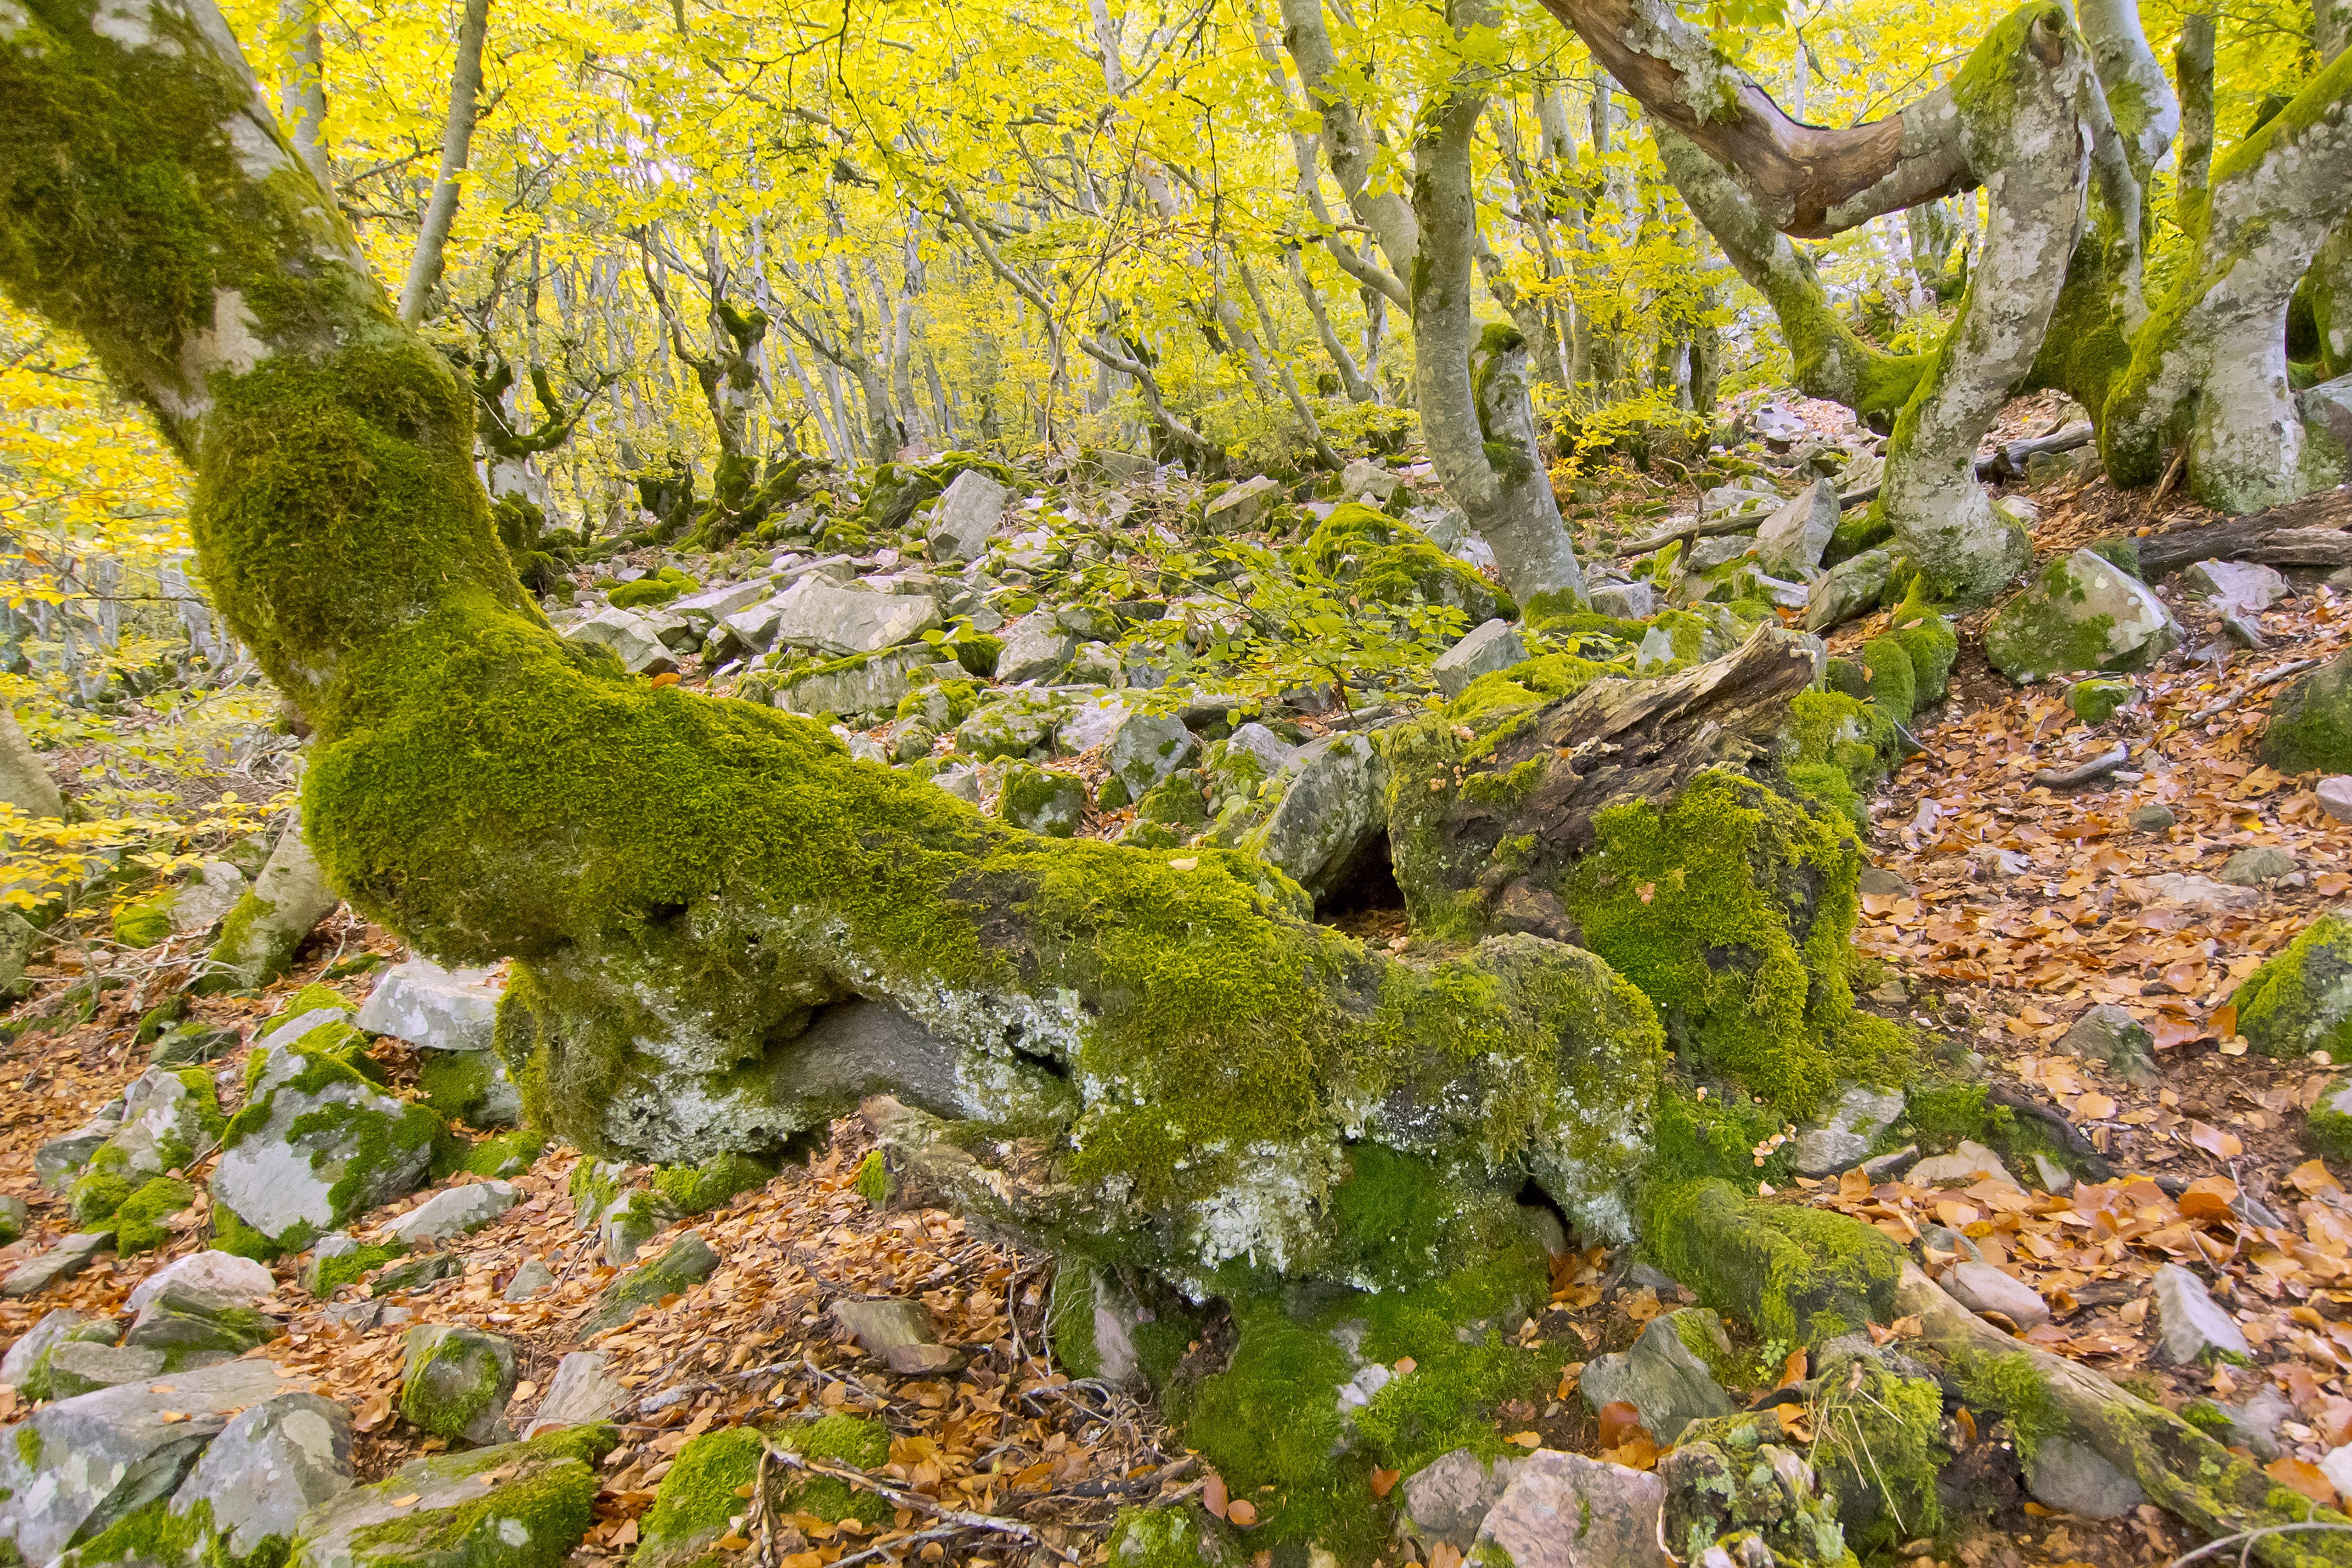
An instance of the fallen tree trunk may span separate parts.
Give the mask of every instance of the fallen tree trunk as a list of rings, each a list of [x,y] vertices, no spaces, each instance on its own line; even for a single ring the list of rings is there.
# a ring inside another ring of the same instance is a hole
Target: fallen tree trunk
[[[2204,559],[2245,560],[2280,566],[2340,567],[2351,564],[2352,490],[2338,488],[2241,518],[2158,531],[2137,541],[2141,574],[2152,580]]]

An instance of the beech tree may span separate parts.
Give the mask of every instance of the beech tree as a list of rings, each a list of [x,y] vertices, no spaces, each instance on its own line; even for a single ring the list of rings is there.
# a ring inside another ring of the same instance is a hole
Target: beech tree
[[[2177,458],[2192,495],[2222,511],[2252,511],[2340,481],[2347,472],[2342,442],[2289,383],[2289,308],[2328,235],[2352,211],[2351,68],[2341,53],[2209,172],[2210,103],[2201,111],[2196,179],[2184,180],[2182,216],[2194,249],[2161,298],[2147,299],[2143,284],[2150,174],[2181,131],[2180,107],[2130,4],[2084,4],[2076,22],[2056,5],[2023,5],[1990,31],[1951,82],[1886,118],[1836,131],[1800,123],[1665,0],[1545,0],[1650,114],[1666,165],[1691,207],[1779,313],[1803,389],[1864,413],[1896,415],[1885,484],[1872,517],[1947,598],[1983,601],[2027,562],[2021,530],[1999,516],[1971,473],[1975,449],[2004,401],[2020,391],[2055,386],[2090,410],[2109,474],[2123,486],[2156,484]],[[1958,318],[1934,353],[1897,358],[1871,350],[1839,319],[1793,237],[1816,238],[1979,187],[1990,216]]]

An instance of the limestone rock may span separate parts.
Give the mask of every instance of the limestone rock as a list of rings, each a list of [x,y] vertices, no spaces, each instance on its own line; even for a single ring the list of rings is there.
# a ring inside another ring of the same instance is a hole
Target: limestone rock
[[[124,1305],[133,1314],[173,1286],[190,1287],[238,1304],[255,1306],[269,1298],[277,1284],[268,1269],[247,1258],[218,1250],[207,1250],[184,1256],[152,1274],[132,1290]]]
[[[772,706],[811,716],[828,714],[864,717],[894,713],[903,697],[933,677],[932,671],[951,670],[958,678],[963,674],[961,665],[940,665],[938,653],[927,644],[912,643],[847,660],[828,663],[789,674],[769,690]]]
[[[1590,592],[1590,603],[1595,612],[1625,620],[1646,620],[1657,612],[1654,586],[1645,580],[1621,584],[1603,584],[1593,587]]]
[[[1706,1364],[1696,1355],[1683,1336],[1686,1329],[1704,1332],[1697,1316],[1714,1322],[1712,1312],[1696,1308],[1690,1325],[1676,1322],[1690,1313],[1669,1313],[1653,1319],[1629,1352],[1602,1355],[1588,1364],[1578,1385],[1595,1412],[1609,1403],[1631,1403],[1640,1413],[1642,1424],[1662,1446],[1674,1443],[1691,1422],[1730,1414],[1735,1407]]]
[[[2264,846],[2240,850],[2230,855],[2224,863],[2221,880],[2239,887],[2263,887],[2291,875],[2298,869],[2298,863],[2292,854],[2279,848]]]
[[[1988,660],[2014,682],[2032,682],[2071,670],[2127,671],[2146,669],[2181,641],[2179,628],[2152,590],[2095,552],[2084,548],[2052,563],[1993,616],[1983,633]]]
[[[1809,632],[1824,632],[1875,607],[1884,593],[1893,569],[1893,553],[1881,548],[1862,552],[1832,567],[1811,584],[1803,626]]]
[[[122,1102],[119,1099],[100,1114],[69,1133],[41,1144],[34,1155],[35,1171],[43,1186],[52,1193],[61,1194],[68,1190],[95,1154],[120,1127]]]
[[[2140,831],[2161,832],[2170,829],[2178,820],[2170,809],[2159,803],[2152,803],[2135,808],[2128,819],[2132,827]]]
[[[2255,889],[2232,886],[2199,874],[2169,873],[2147,878],[2145,885],[2158,901],[2221,913],[2248,909],[2259,905],[2262,894]]]
[[[340,1057],[293,1047],[267,1052],[250,1088],[246,1106],[224,1144],[211,1184],[215,1202],[278,1250],[299,1250],[315,1237],[419,1186],[426,1172],[438,1118],[425,1106],[406,1104],[384,1092]]]
[[[2211,1300],[2203,1284],[2186,1267],[2167,1263],[2157,1270],[2153,1284],[2164,1358],[2178,1365],[2192,1366],[2225,1354],[2251,1356],[2251,1350],[2241,1330],[2226,1310]]]
[[[1840,508],[1836,488],[1828,479],[1819,480],[1786,502],[1760,525],[1756,537],[1756,550],[1761,566],[1778,575],[1807,576],[1816,569],[1837,525]]]
[[[1199,758],[1199,742],[1181,720],[1171,716],[1138,713],[1124,719],[1112,737],[1107,760],[1111,772],[1126,789],[1130,802],[1139,801],[1176,769],[1190,766]]]
[[[434,1436],[477,1444],[497,1441],[505,1433],[504,1410],[516,1385],[513,1348],[504,1337],[474,1329],[431,1324],[408,1331],[400,1406],[404,1418]]]
[[[1076,638],[1058,624],[1049,613],[1033,612],[1005,628],[995,673],[997,681],[1006,685],[1053,679],[1067,667],[1076,650]]]
[[[551,1270],[540,1258],[526,1259],[516,1270],[504,1291],[501,1299],[510,1302],[527,1301],[553,1287],[557,1281]]]
[[[1013,826],[1049,837],[1070,839],[1083,822],[1088,803],[1085,779],[1074,773],[1017,762],[1006,767],[998,795],[998,815]]]
[[[931,513],[926,530],[933,560],[975,559],[985,552],[990,538],[1003,522],[1011,490],[980,469],[966,469],[949,483]]]
[[[370,1297],[381,1297],[423,1289],[443,1280],[461,1277],[464,1271],[464,1260],[454,1253],[434,1252],[413,1258],[383,1268],[370,1285]]]
[[[675,673],[680,666],[669,648],[661,641],[651,622],[630,610],[609,607],[563,629],[561,634],[565,641],[605,648],[614,653],[630,673],[650,674]]]
[[[1132,713],[1126,702],[1107,695],[1081,700],[1061,718],[1055,728],[1055,744],[1057,752],[1066,756],[1074,756],[1098,748],[1109,743]]]
[[[2227,610],[2247,614],[2258,614],[2288,595],[2290,589],[2286,577],[2274,567],[2260,563],[2209,559],[2193,564],[2181,574],[2181,584],[2188,591],[2206,597],[2217,610]]]
[[[396,1037],[422,1049],[446,1051],[485,1051],[490,1048],[496,1011],[502,991],[485,970],[449,971],[421,956],[392,967],[383,973],[357,1014],[356,1026],[369,1033]]]
[[[1232,486],[1209,502],[1203,512],[1203,524],[1210,532],[1225,536],[1255,529],[1281,497],[1282,487],[1269,476],[1258,476]]]
[[[928,1308],[919,1301],[898,1299],[871,1300],[843,1299],[833,1304],[832,1314],[836,1322],[852,1334],[869,1355],[887,1359],[894,1349],[908,1345],[936,1344],[939,1339]]]
[[[1349,463],[1342,471],[1340,478],[1341,494],[1346,499],[1364,501],[1374,507],[1386,507],[1401,487],[1402,482],[1383,465],[1369,458],[1359,458]]]
[[[373,1485],[344,1490],[305,1513],[289,1568],[442,1568],[456,1563],[473,1568],[559,1568],[593,1522],[598,1477],[593,1462],[612,1444],[609,1428],[586,1428],[551,1433],[538,1439],[415,1459]]]
[[[268,1540],[293,1541],[304,1514],[352,1488],[352,1416],[341,1403],[295,1390],[254,1405],[230,1420],[173,1496],[170,1508],[174,1515],[189,1515],[200,1502],[207,1507],[215,1534],[231,1557],[249,1556]]]
[[[86,1539],[149,1502],[171,1495],[234,1412],[279,1396],[283,1382],[267,1361],[233,1360],[215,1366],[174,1375],[161,1394],[149,1382],[130,1383],[53,1403],[33,1413],[0,1449],[0,1536],[26,1563],[46,1564],[57,1558],[78,1535]]]
[[[1666,1568],[1668,1559],[1659,1542],[1665,1489],[1657,1476],[1580,1455],[1539,1449],[1518,1463],[1508,1483],[1481,1525],[1469,1555],[1473,1563],[1486,1563],[1497,1551],[1516,1568]]]
[[[1505,1458],[1488,1463],[1466,1448],[1448,1451],[1402,1480],[1402,1512],[1411,1531],[1427,1546],[1443,1541],[1465,1552],[1522,1461]]]
[[[2315,793],[2322,808],[2332,820],[2340,822],[2352,821],[2352,775],[2336,774],[2321,779],[2315,788]]]
[[[166,1355],[168,1370],[176,1371],[195,1356],[215,1354],[237,1355],[278,1339],[284,1333],[282,1321],[258,1311],[236,1297],[217,1294],[190,1283],[173,1281],[142,1305],[124,1338],[125,1344],[158,1350]]]
[[[114,1245],[114,1233],[110,1228],[70,1234],[43,1252],[17,1265],[0,1284],[0,1296],[17,1300],[36,1294],[56,1282],[79,1273],[89,1266],[100,1252]]]
[[[2000,1312],[2021,1329],[2030,1329],[2050,1321],[2051,1313],[2046,1302],[2032,1286],[1980,1260],[1958,1262],[1942,1282],[1952,1296],[1972,1312]]]
[[[2058,1050],[2068,1054],[2105,1061],[2136,1087],[2153,1087],[2158,1078],[2153,1054],[2154,1045],[2151,1032],[2127,1011],[2113,1004],[2101,1004],[2087,1010],[2059,1038]]]
[[[16,1389],[21,1398],[29,1401],[49,1398],[46,1370],[55,1352],[68,1343],[88,1343],[111,1346],[119,1340],[122,1324],[112,1318],[92,1318],[70,1309],[55,1309],[46,1313],[11,1346],[0,1363],[0,1382]]]
[[[1801,1175],[1817,1176],[1838,1173],[1863,1160],[1878,1134],[1903,1113],[1906,1097],[1899,1092],[1883,1092],[1859,1085],[1849,1085],[1821,1122],[1799,1134],[1793,1148],[1794,1165]]]
[[[872,653],[909,641],[942,623],[936,602],[926,597],[882,593],[835,585],[815,576],[801,578],[772,601],[778,614],[772,639],[778,644],[814,648],[839,656]]]
[[[1269,788],[1279,795],[1258,826],[1243,837],[1240,844],[1287,874],[1311,894],[1320,896],[1335,891],[1360,868],[1365,857],[1384,844],[1388,823],[1386,803],[1391,774],[1386,756],[1369,735],[1349,734],[1324,737],[1298,749],[1283,766]]]
[[[55,1347],[47,1362],[47,1398],[63,1399],[121,1385],[154,1379],[167,1371],[165,1354],[158,1350],[69,1339]],[[213,1364],[228,1357],[216,1354],[192,1364]]]
[[[606,1287],[597,1310],[583,1330],[583,1339],[626,1322],[643,1306],[657,1303],[665,1296],[686,1291],[709,1276],[720,1260],[699,1232],[688,1231],[675,1240],[660,1257],[621,1276]]]
[[[390,1221],[383,1228],[386,1234],[412,1247],[477,1230],[501,1216],[517,1202],[518,1192],[510,1183],[495,1180],[448,1188],[435,1195],[415,1209]]]
[[[1492,619],[1481,623],[1438,658],[1433,671],[1439,688],[1448,698],[1458,697],[1468,685],[1481,675],[1510,667],[1528,657],[1525,643],[1515,627],[1501,619]]]
[[[1989,1176],[2014,1186],[2019,1186],[1996,1152],[1972,1140],[1960,1140],[1950,1153],[1922,1158],[1906,1177],[1913,1186],[1928,1186],[1948,1183],[1971,1183]]]
[[[602,1352],[572,1352],[562,1358],[525,1435],[535,1437],[543,1431],[597,1423],[608,1419],[628,1401],[630,1392],[606,1374],[607,1356]]]
[[[2027,1488],[2036,1500],[2059,1511],[2094,1520],[2116,1520],[2127,1515],[2147,1500],[2138,1484],[2090,1447],[2068,1437],[2052,1436],[2042,1440],[2025,1464]]]
[[[202,933],[218,924],[243,896],[247,886],[245,876],[237,867],[224,862],[208,862],[198,866],[173,895],[170,916],[173,930],[178,934]]]
[[[1763,1420],[1748,1415],[1709,1424],[1661,1460],[1654,1474],[1664,1490],[1662,1537],[1677,1556],[1695,1563],[1730,1561],[1754,1565],[1769,1560],[1801,1564],[1834,1563],[1846,1557],[1843,1532],[1812,1469],[1796,1450],[1769,1440],[1779,1425],[1768,1413]],[[1735,1559],[1715,1550],[1719,1541],[1748,1534],[1768,1550],[1760,1559],[1742,1550]]]

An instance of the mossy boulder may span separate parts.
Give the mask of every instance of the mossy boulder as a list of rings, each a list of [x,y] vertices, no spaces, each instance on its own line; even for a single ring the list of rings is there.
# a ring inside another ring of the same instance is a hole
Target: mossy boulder
[[[222,1248],[264,1260],[306,1247],[313,1239],[420,1185],[428,1172],[441,1122],[428,1107],[404,1103],[384,1092],[344,1057],[297,1045],[256,1053],[249,1061],[247,1101],[228,1124],[211,1186]]]
[[[746,1426],[703,1433],[681,1448],[641,1523],[640,1544],[635,1560],[645,1568],[677,1568],[707,1559],[717,1542],[740,1526],[753,1506],[742,1490],[755,1484],[762,1452],[772,1447],[836,1468],[876,1470],[889,1461],[889,1433],[880,1423],[847,1416],[831,1416],[767,1430]],[[781,1464],[774,1468],[777,1503],[786,1515],[802,1513],[832,1523],[853,1519],[862,1531],[887,1523],[894,1511],[880,1497],[835,1477],[811,1476]]]
[[[674,1241],[659,1257],[620,1276],[605,1288],[597,1311],[583,1329],[585,1338],[627,1322],[640,1310],[690,1290],[716,1270],[719,1258],[698,1232],[688,1231]]]
[[[302,1519],[289,1568],[559,1568],[593,1522],[598,1481],[595,1464],[616,1441],[613,1427],[599,1425],[562,1428],[529,1440],[413,1460],[376,1484],[352,1490],[317,1506]]]
[[[1227,1543],[1224,1527],[1193,1502],[1120,1510],[1106,1542],[1112,1568],[1226,1568],[1242,1561],[1244,1554]]]
[[[738,1194],[764,1186],[777,1174],[775,1165],[726,1150],[696,1164],[659,1167],[652,1176],[652,1189],[672,1213],[683,1217],[698,1216],[726,1207]]]
[[[111,918],[111,933],[115,940],[127,947],[142,948],[152,946],[169,938],[173,933],[171,895],[163,894],[148,900],[125,904],[115,910]]]
[[[178,1176],[156,1176],[144,1183],[117,1207],[110,1219],[116,1231],[116,1251],[126,1257],[153,1250],[164,1244],[172,1235],[168,1220],[193,1207],[196,1194],[193,1185]]]
[[[1051,838],[1069,839],[1083,822],[1088,806],[1086,780],[1075,773],[1016,763],[1005,768],[1000,787],[997,812],[1010,824]]]
[[[1748,1319],[1766,1335],[1797,1344],[1816,1344],[1870,1323],[1890,1322],[1904,1254],[1887,1237],[1865,1224],[1826,1210],[1753,1200],[1724,1180],[1674,1181],[1669,1176],[1646,1193],[1643,1201],[1644,1247],[1668,1274],[1696,1291],[1702,1302]]]
[[[49,1311],[11,1346],[0,1366],[0,1380],[16,1388],[20,1398],[30,1403],[49,1398],[48,1364],[57,1349],[67,1343],[85,1343],[112,1346],[121,1337],[123,1324],[114,1318],[92,1318],[68,1308]]]
[[[324,1301],[346,1285],[356,1283],[372,1271],[407,1255],[408,1248],[401,1243],[362,1244],[345,1232],[337,1231],[319,1238],[299,1276],[299,1284],[310,1294]]]
[[[1996,612],[1982,633],[1987,658],[2004,674],[2023,685],[2070,671],[2128,672],[2145,670],[2181,642],[2179,629],[2154,591],[2088,549],[2054,560]]]
[[[68,1194],[77,1225],[90,1229],[108,1220],[152,1183],[189,1166],[199,1153],[219,1140],[225,1125],[212,1077],[201,1068],[150,1067],[124,1090],[120,1121],[91,1153]],[[187,1202],[161,1208],[173,1189],[160,1187],[146,1193],[138,1218],[142,1227],[152,1227]],[[151,1249],[159,1240],[142,1228],[138,1236],[142,1249]]]
[[[400,1407],[404,1419],[432,1436],[476,1444],[490,1443],[506,1434],[504,1410],[516,1385],[516,1367],[512,1345],[501,1336],[468,1328],[439,1324],[413,1327],[406,1336]]]
[[[174,1281],[145,1302],[124,1338],[125,1344],[161,1352],[166,1357],[166,1370],[173,1371],[207,1360],[239,1355],[281,1338],[286,1331],[282,1321],[251,1306],[247,1301],[192,1283]]]
[[[2240,1033],[2263,1055],[2292,1059],[2324,1049],[2342,1060],[2352,1060],[2352,918],[2333,913],[2318,918],[2289,945],[2250,975],[2231,996]]]
[[[1339,505],[1307,540],[1302,552],[1317,570],[1354,589],[1360,596],[1392,605],[1423,603],[1446,606],[1463,612],[1471,626],[1494,619],[1517,620],[1519,611],[1510,597],[1464,562],[1437,548],[1418,528],[1356,501]]]
[[[520,1097],[503,1063],[493,1051],[426,1051],[419,1053],[417,1082],[426,1102],[442,1118],[462,1122],[468,1126],[485,1130],[513,1127],[520,1117]]]
[[[1854,1562],[1838,1519],[1835,1498],[1826,1495],[1813,1467],[1795,1446],[1783,1442],[1779,1420],[1770,1412],[1726,1416],[1695,1426],[1655,1471],[1667,1493],[1660,1534],[1677,1560],[1695,1561],[1729,1542],[1732,1562],[1748,1561],[1738,1546],[1746,1538],[1759,1538],[1771,1561],[1795,1568],[1834,1568]]]
[[[2106,724],[2119,709],[2136,700],[2138,690],[2130,681],[2113,678],[2093,677],[2075,682],[2069,689],[2067,701],[2070,710],[2086,725],[2098,726]]]
[[[530,1168],[547,1146],[548,1139],[544,1133],[525,1129],[500,1134],[474,1144],[463,1157],[460,1168],[468,1173],[490,1178],[510,1177]]]
[[[2263,759],[2281,773],[2296,774],[2315,771],[2340,773],[2352,770],[2352,655],[2345,655],[2286,682],[2273,699],[2260,747]]]

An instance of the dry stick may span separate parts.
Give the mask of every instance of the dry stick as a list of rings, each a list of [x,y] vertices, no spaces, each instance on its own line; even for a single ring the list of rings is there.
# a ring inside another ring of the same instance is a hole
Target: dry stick
[[[831,1466],[768,1444],[762,1450],[772,1462],[814,1475],[834,1479],[879,1497],[896,1508],[901,1508],[967,1529],[1007,1535],[1050,1553],[1065,1563],[1076,1563],[1080,1559],[1047,1542],[1036,1529],[1020,1521],[949,1508],[918,1493],[889,1487],[856,1469]]]
[[[2129,756],[2127,749],[2120,745],[2089,760],[2065,769],[2042,769],[2033,774],[2031,782],[2033,787],[2062,789],[2074,788],[2096,780],[2122,767]]]
[[[2295,674],[2323,664],[2325,660],[2318,658],[2307,658],[2292,662],[2257,679],[2237,693],[2199,711],[2183,723],[2182,728],[2197,727],[2251,699],[2254,695]]]
[[[2156,508],[2164,498],[2183,468],[2188,454],[2188,445],[2185,442],[2176,452],[2143,512],[2143,518],[2152,518]]]

